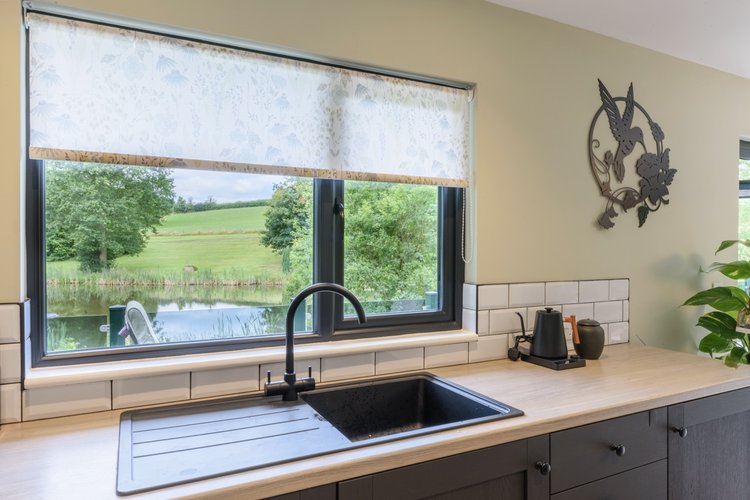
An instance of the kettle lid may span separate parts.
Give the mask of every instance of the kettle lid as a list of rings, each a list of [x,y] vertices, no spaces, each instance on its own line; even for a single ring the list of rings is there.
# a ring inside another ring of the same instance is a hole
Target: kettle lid
[[[584,319],[577,321],[577,325],[580,326],[589,326],[593,327],[600,326],[600,324],[598,321],[591,319]]]
[[[551,307],[545,307],[542,311],[542,309],[537,310],[537,315],[557,315],[561,314],[560,311],[555,310]]]

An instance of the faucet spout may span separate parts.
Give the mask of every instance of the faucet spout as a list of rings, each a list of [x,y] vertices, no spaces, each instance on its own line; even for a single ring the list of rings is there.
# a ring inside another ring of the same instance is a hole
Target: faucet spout
[[[340,285],[332,283],[318,283],[305,288],[295,296],[289,307],[286,319],[286,355],[284,380],[279,382],[270,382],[270,371],[268,381],[265,386],[265,396],[282,394],[284,401],[297,401],[297,392],[315,389],[315,381],[309,372],[307,378],[299,380],[296,379],[294,363],[294,318],[297,310],[307,297],[318,292],[334,292],[346,298],[353,306],[357,314],[359,323],[364,323],[366,319],[365,311],[360,302],[354,294],[346,288]]]

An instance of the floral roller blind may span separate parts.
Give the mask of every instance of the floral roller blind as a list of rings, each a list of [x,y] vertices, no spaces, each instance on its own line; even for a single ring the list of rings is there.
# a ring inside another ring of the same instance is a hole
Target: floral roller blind
[[[460,186],[467,186],[468,168],[469,91],[189,40],[41,14],[29,14],[30,157],[180,168],[196,168],[286,175]]]

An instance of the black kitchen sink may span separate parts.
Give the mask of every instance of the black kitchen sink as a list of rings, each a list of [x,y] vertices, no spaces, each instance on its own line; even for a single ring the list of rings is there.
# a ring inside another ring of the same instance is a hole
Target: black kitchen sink
[[[280,397],[243,397],[124,412],[121,417],[118,459],[117,492],[122,495],[142,492],[166,486],[238,472],[458,427],[522,415],[521,411],[468,390],[429,374],[419,374],[343,384],[300,394],[298,401],[282,401]]]
[[[475,393],[428,374],[352,384],[302,394],[301,398],[352,442],[357,442],[386,437],[399,438],[520,415],[521,411]]]

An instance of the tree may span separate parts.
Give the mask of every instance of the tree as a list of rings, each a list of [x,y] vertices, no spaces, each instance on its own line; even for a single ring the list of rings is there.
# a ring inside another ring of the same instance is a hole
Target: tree
[[[311,218],[312,200],[312,183],[308,180],[296,178],[291,178],[274,185],[274,191],[266,212],[265,226],[266,230],[262,234],[261,243],[265,246],[270,248],[276,253],[281,255],[293,245],[311,226],[309,222]]]
[[[174,202],[173,211],[176,213],[185,213],[193,211],[193,204],[192,199],[187,200],[181,196],[178,196]]]
[[[345,268],[345,284],[365,301],[390,301],[404,299],[422,299],[426,291],[435,290],[437,286],[437,192],[435,187],[363,182],[347,182],[345,195],[347,208],[344,240]],[[266,229],[261,242],[282,256],[287,277],[284,297],[290,297],[312,281],[313,244],[311,204],[306,196],[310,189],[310,183],[291,180],[276,186],[266,217]]]
[[[174,188],[170,172],[164,169],[93,164],[49,162],[46,171],[46,203],[47,255],[50,260],[72,258],[78,259],[82,270],[97,272],[111,267],[113,261],[121,256],[138,254],[144,249],[150,232],[155,232],[163,217],[172,212]]]
[[[359,182],[348,182],[345,194],[347,207],[346,226],[344,238],[345,284],[359,295],[362,300],[377,301],[386,301],[423,298],[426,291],[435,290],[437,286],[437,189],[429,186]]]

